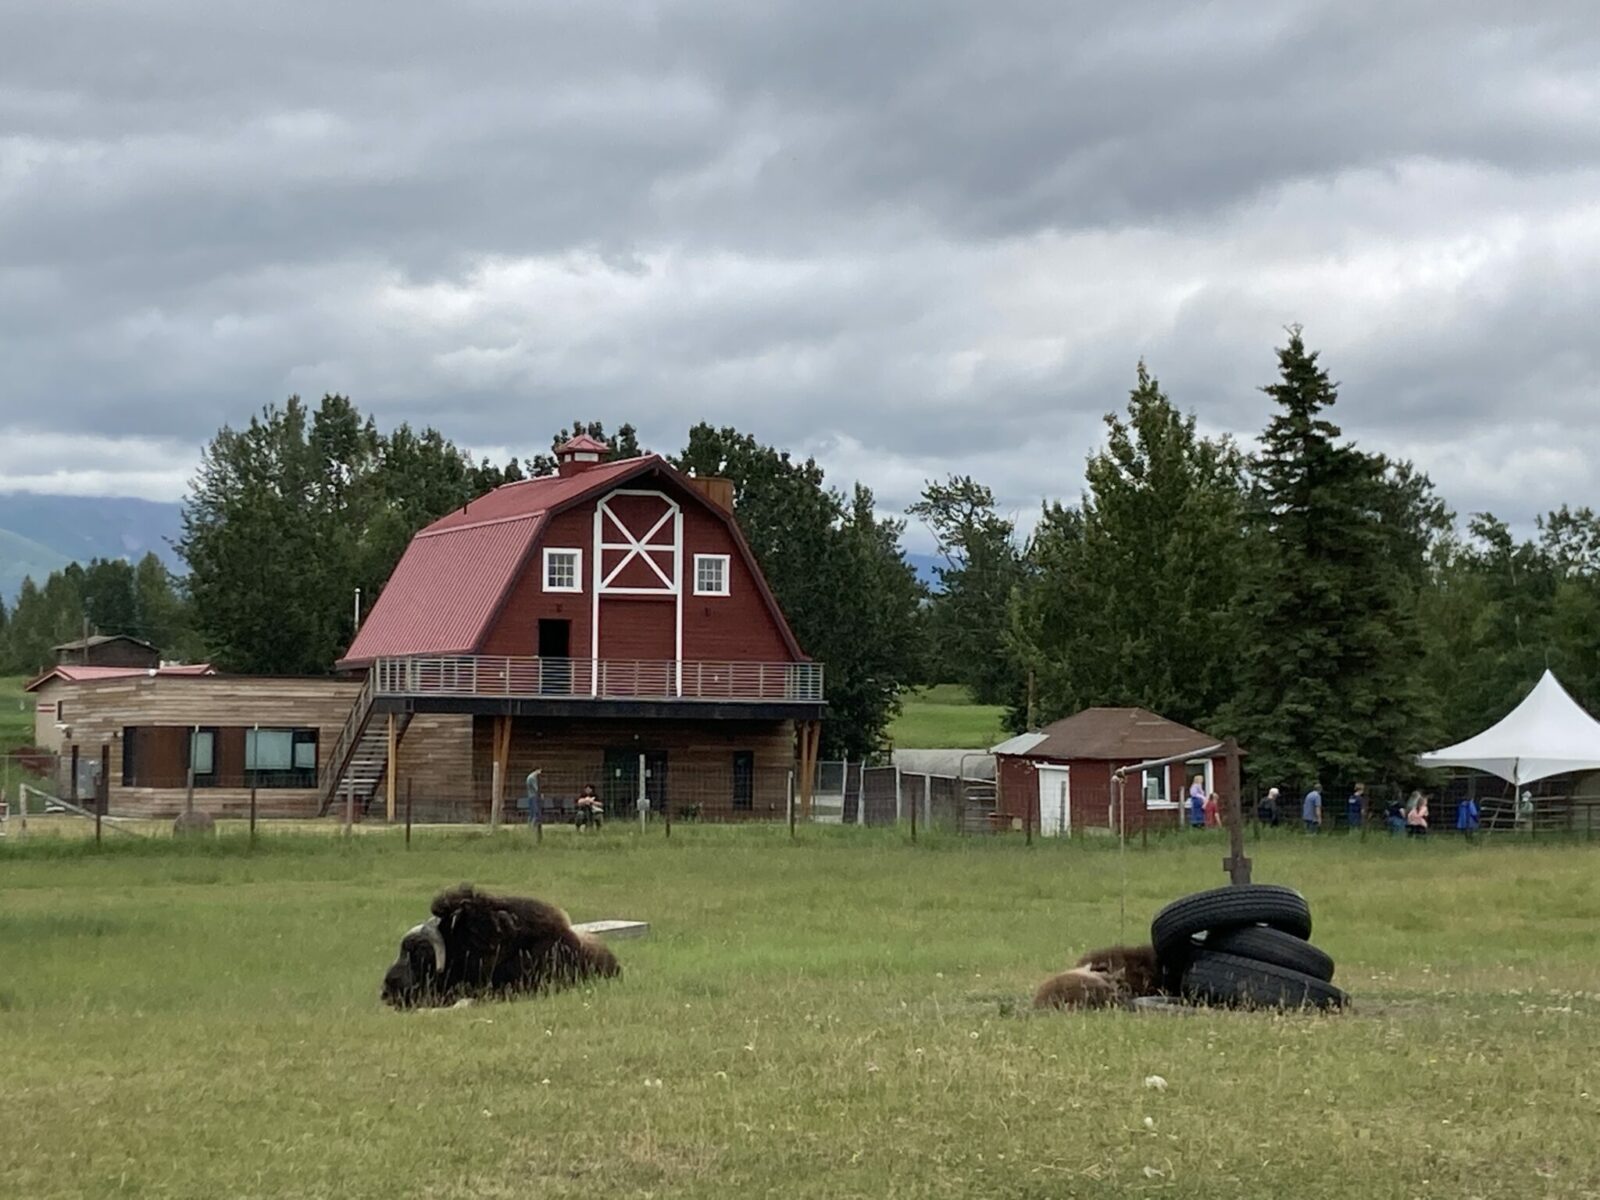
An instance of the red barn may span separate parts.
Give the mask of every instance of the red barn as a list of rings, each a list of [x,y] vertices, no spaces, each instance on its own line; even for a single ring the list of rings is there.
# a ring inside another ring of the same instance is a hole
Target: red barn
[[[800,648],[735,521],[729,481],[689,477],[655,455],[604,463],[605,443],[579,436],[560,447],[558,473],[502,486],[436,521],[415,535],[338,667],[366,678],[345,730],[320,763],[325,807],[348,790],[364,801],[382,786],[391,807],[403,776],[420,776],[433,794],[470,782],[477,797],[519,795],[526,771],[540,767],[547,798],[592,782],[614,813],[632,812],[642,783],[653,809],[709,805],[731,815],[772,816],[785,809],[799,731],[803,763],[813,757],[823,702],[822,670]]]
[[[997,810],[1013,818],[1030,821],[1043,835],[1064,834],[1077,830],[1117,830],[1118,800],[1112,776],[1115,769],[1185,755],[1184,761],[1125,775],[1122,800],[1127,829],[1180,825],[1190,779],[1203,774],[1207,790],[1221,791],[1227,768],[1222,740],[1174,722],[1142,708],[1099,707],[1087,709],[1045,727],[1041,732],[1020,735],[995,747],[998,789]]]

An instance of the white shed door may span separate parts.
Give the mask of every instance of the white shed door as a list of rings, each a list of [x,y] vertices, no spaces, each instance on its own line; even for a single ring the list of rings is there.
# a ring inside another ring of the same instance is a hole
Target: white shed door
[[[1039,795],[1039,833],[1043,836],[1062,836],[1070,831],[1071,818],[1070,809],[1070,775],[1067,767],[1041,766],[1037,768]]]

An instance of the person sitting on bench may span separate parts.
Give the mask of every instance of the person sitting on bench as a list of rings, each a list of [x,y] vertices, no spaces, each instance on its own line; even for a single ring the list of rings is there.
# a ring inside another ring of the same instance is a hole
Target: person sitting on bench
[[[585,785],[576,801],[574,817],[575,827],[580,830],[586,827],[597,829],[601,826],[604,814],[602,802],[598,798],[592,785]]]

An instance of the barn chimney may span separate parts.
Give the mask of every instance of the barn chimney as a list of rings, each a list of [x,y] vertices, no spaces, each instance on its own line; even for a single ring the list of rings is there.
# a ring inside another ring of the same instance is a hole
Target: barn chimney
[[[578,474],[599,464],[610,449],[606,443],[585,433],[580,433],[557,448],[558,473],[562,478]]]

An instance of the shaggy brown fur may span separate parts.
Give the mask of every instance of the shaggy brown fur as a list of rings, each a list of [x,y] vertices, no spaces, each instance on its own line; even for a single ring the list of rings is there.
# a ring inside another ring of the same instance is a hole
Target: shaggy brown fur
[[[1095,971],[1076,966],[1051,977],[1038,986],[1033,998],[1033,1008],[1038,1009],[1093,1008],[1111,1007],[1120,1001],[1119,989],[1109,978]]]
[[[1106,976],[1126,995],[1130,997],[1156,995],[1163,993],[1163,974],[1153,946],[1149,945],[1133,946],[1115,945],[1090,951],[1081,957],[1074,966],[1091,969]]]
[[[442,1005],[467,997],[536,993],[622,973],[615,956],[607,946],[572,929],[568,915],[558,907],[533,898],[491,895],[464,884],[439,894],[432,903],[433,921],[429,923],[443,942],[443,968],[438,965],[434,943],[422,926],[403,939],[398,959],[386,974],[381,997],[395,1007]]]

